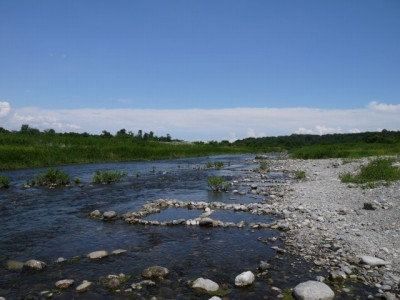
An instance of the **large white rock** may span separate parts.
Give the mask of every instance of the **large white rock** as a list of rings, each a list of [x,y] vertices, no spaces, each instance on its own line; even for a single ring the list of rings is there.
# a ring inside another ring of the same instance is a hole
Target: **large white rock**
[[[192,285],[193,288],[200,288],[205,290],[209,292],[213,292],[218,290],[219,289],[219,285],[210,279],[199,278],[195,280]]]
[[[299,284],[294,288],[293,292],[293,296],[298,300],[331,300],[333,299],[335,295],[331,288],[325,284],[321,282],[315,281],[309,280],[311,281],[304,282]]]
[[[209,299],[210,300],[223,300],[221,298],[217,296],[214,296]]]
[[[387,262],[379,258],[370,256],[362,256],[361,259],[362,263],[372,266],[382,266],[387,264]]]
[[[255,278],[255,276],[251,271],[247,271],[242,273],[237,276],[236,275],[235,281],[235,285],[238,286],[245,286],[250,285],[254,282]]]

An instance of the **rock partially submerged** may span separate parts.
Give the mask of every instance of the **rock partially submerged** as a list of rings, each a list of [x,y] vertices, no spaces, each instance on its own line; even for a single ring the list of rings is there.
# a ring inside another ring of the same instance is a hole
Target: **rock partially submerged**
[[[56,288],[61,289],[65,289],[71,286],[72,284],[73,286],[74,280],[70,279],[62,279],[64,280],[60,280],[55,283]]]
[[[43,262],[38,260],[32,259],[24,263],[23,268],[23,269],[28,270],[32,270],[41,271],[45,269],[46,268],[46,264]]]
[[[142,276],[145,278],[163,278],[168,275],[169,271],[167,268],[160,266],[152,266],[147,268],[142,272]]]
[[[100,251],[95,251],[88,254],[87,257],[92,260],[95,260],[104,258],[108,256],[108,252],[104,250],[98,250]]]
[[[109,221],[116,220],[118,215],[117,214],[115,211],[107,211],[103,213],[103,221]]]
[[[250,285],[254,282],[255,278],[255,275],[250,271],[246,271],[236,276],[235,281],[235,285],[239,287],[244,286]]]
[[[76,291],[79,292],[84,292],[88,290],[92,285],[92,282],[86,281],[88,280],[83,280],[83,282],[79,285],[76,287]]]
[[[195,288],[199,288],[204,290],[208,292],[214,292],[218,290],[219,290],[219,285],[210,279],[198,278],[192,283],[192,287]]]
[[[318,281],[314,281],[310,280],[299,284],[294,288],[293,292],[293,296],[298,300],[331,300],[336,296],[330,287],[324,283]]]

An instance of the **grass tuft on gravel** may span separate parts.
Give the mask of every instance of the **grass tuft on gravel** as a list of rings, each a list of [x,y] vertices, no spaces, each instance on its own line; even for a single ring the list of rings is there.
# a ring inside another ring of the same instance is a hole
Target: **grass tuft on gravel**
[[[356,174],[346,173],[340,175],[341,181],[345,183],[350,183],[363,184],[370,183],[378,181],[383,181],[390,182],[400,180],[400,168],[393,166],[393,164],[396,160],[392,158],[383,158],[372,160],[369,164],[361,167],[360,171]]]

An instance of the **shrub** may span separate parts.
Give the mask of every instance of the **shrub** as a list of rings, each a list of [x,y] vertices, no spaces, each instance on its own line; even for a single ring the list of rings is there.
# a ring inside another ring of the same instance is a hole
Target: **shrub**
[[[362,184],[374,182],[379,181],[384,181],[389,182],[393,181],[400,180],[400,169],[395,167],[392,165],[395,161],[395,159],[388,158],[390,159],[376,159],[370,162],[366,165],[361,167],[360,171],[356,174],[346,173],[341,174],[340,177],[341,181],[345,183],[353,183]]]
[[[44,186],[50,187],[51,186],[64,186],[69,184],[70,182],[70,178],[68,174],[63,171],[56,169],[48,169],[47,171],[43,173],[36,176],[36,180],[32,180],[33,185]]]
[[[306,175],[305,171],[300,170],[296,170],[294,173],[295,178],[299,180],[305,179]]]
[[[79,185],[80,184],[80,180],[79,177],[75,177],[74,179],[74,183],[75,185]]]
[[[220,192],[221,191],[227,191],[231,184],[229,181],[225,181],[225,179],[221,177],[212,177],[208,178],[208,186],[214,191]]]
[[[93,183],[97,183],[110,184],[110,183],[119,181],[126,175],[124,172],[120,171],[96,171],[94,175],[93,176],[93,180],[92,178]]]
[[[8,178],[4,176],[0,176],[0,187],[3,188],[8,188],[10,184],[10,182],[9,178]]]
[[[207,161],[206,168],[208,169],[213,168],[214,164],[210,161],[208,163]]]
[[[268,171],[269,167],[270,167],[267,161],[262,161],[259,163],[259,167],[255,169],[254,168],[254,172],[263,172]]]
[[[213,162],[209,161],[208,163],[207,161],[206,168],[209,169],[213,168],[217,169],[220,169],[224,167],[224,163],[221,161],[217,161]]]
[[[215,160],[214,165],[216,169],[220,169],[224,167],[224,163],[221,161],[216,161]]]

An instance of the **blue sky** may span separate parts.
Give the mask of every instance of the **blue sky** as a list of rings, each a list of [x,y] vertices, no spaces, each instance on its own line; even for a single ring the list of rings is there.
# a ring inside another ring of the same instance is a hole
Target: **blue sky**
[[[154,113],[163,125],[158,130],[190,136],[188,139],[207,139],[207,131],[192,136],[168,126],[168,122],[163,120],[167,111],[179,118],[196,108],[209,116],[214,109],[220,112],[240,108],[279,109],[276,114],[286,114],[288,109],[305,108],[339,113],[328,120],[317,120],[307,129],[300,118],[296,124],[283,130],[272,129],[265,123],[247,125],[242,119],[243,132],[223,132],[214,138],[247,137],[249,132],[256,131],[255,135],[289,134],[302,128],[308,132],[321,133],[314,129],[320,126],[343,132],[354,130],[377,130],[384,128],[399,130],[400,123],[388,123],[385,115],[368,126],[355,124],[354,129],[338,123],[340,112],[386,107],[385,111],[400,118],[400,0],[272,1],[259,0],[249,1],[221,0],[183,1],[165,1],[39,0],[0,0],[0,110],[0,127],[19,127],[21,122],[30,122],[41,128],[52,126],[60,130],[95,131],[131,126],[136,130],[145,123],[136,124],[128,119],[143,111]],[[94,119],[109,128],[101,128],[72,116],[70,120],[60,119],[64,111],[89,112],[100,112],[108,119]],[[122,122],[115,112],[123,110],[128,122]]]

